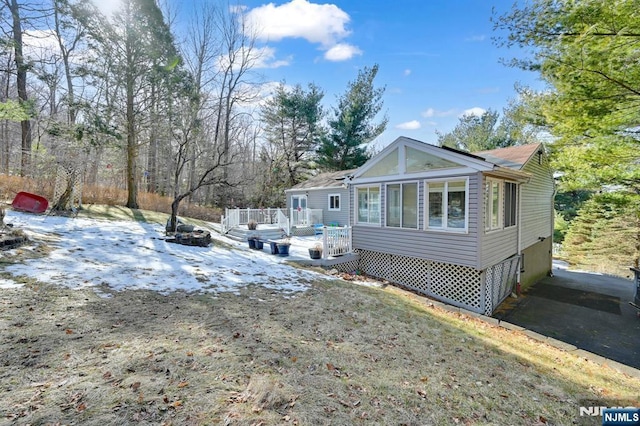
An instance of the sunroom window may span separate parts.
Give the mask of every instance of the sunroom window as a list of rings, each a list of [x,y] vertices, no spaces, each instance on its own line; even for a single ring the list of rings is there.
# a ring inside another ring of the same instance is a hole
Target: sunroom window
[[[387,202],[386,215],[386,226],[391,227],[396,227],[417,229],[418,225],[418,187],[417,183],[401,183],[399,184],[391,184],[387,185],[386,198]]]
[[[357,195],[357,204],[356,209],[357,219],[357,223],[362,224],[380,224],[380,186],[367,186],[365,187],[359,187],[356,189]]]
[[[429,229],[455,231],[467,231],[468,200],[467,179],[462,180],[458,180],[434,182],[426,182],[425,186],[427,195],[427,202],[425,228]]]

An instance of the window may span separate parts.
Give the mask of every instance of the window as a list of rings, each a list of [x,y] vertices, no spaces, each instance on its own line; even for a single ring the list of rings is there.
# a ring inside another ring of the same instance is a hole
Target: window
[[[328,210],[331,211],[339,211],[341,210],[340,199],[340,194],[329,194],[328,199]]]
[[[491,179],[487,179],[485,189],[485,230],[492,230],[501,229],[503,225],[502,196],[502,181]]]
[[[517,225],[517,184],[512,182],[506,182],[499,180],[487,178],[485,188],[485,229],[488,231],[501,229],[511,227]]]
[[[356,191],[357,195],[356,222],[360,224],[380,224],[380,186],[370,186],[368,187],[358,187]]]
[[[517,184],[510,182],[505,182],[505,201],[504,224],[505,228],[508,227],[515,226],[517,223]]]
[[[306,209],[307,205],[307,199],[306,195],[292,195],[291,200],[291,207],[295,210],[299,210]]]
[[[395,149],[385,157],[381,159],[374,165],[368,170],[362,174],[362,177],[375,177],[393,175],[398,174],[399,170],[399,158],[398,149]]]
[[[402,183],[400,184],[393,184],[387,185],[386,190],[387,209],[386,210],[386,225],[390,227],[396,227],[417,229],[418,225],[418,192],[417,183]]]
[[[467,180],[461,180],[438,182],[426,182],[427,202],[425,228],[432,229],[454,231],[467,231],[467,213],[468,209],[467,186]]]

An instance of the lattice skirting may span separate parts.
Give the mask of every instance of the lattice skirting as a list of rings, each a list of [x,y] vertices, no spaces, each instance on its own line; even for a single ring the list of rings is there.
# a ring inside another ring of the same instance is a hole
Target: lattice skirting
[[[515,256],[506,260],[487,269],[486,273],[485,286],[486,301],[485,306],[485,314],[490,315],[497,306],[512,292],[516,282],[518,269],[520,264],[520,256]]]
[[[291,235],[296,236],[311,236],[315,235],[315,228],[313,227],[292,227],[291,230]]]
[[[341,272],[352,273],[358,270],[359,266],[359,259],[353,259],[351,260],[343,263],[339,263],[331,266],[332,269],[335,269]]]
[[[410,257],[363,250],[359,250],[360,258],[359,268],[367,274],[399,284],[448,303],[468,309],[475,312],[484,312],[484,303],[482,291],[483,276],[482,271],[463,266]]]

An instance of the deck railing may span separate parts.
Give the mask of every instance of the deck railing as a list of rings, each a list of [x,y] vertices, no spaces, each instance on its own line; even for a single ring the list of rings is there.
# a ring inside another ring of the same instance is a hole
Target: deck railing
[[[279,228],[283,230],[286,234],[287,236],[291,234],[291,223],[289,218],[279,209],[278,210],[276,214],[276,224],[277,222]]]
[[[280,224],[281,220],[277,219],[280,213],[286,218],[286,216],[280,208],[248,209],[232,209],[226,208],[224,217],[223,215],[221,221],[222,232],[225,233],[233,228],[241,225],[245,225],[252,220],[259,224]]]
[[[350,226],[340,227],[325,227],[323,229],[323,250],[322,254],[324,259],[350,253],[352,250],[352,229]]]
[[[315,224],[323,223],[323,209],[315,209],[303,208],[295,209],[291,208],[289,217],[291,222],[291,226],[312,226]]]

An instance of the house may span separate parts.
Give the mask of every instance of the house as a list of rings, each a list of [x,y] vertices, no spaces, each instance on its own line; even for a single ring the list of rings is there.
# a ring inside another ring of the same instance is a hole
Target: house
[[[287,208],[291,222],[291,233],[296,235],[314,234],[314,225],[329,225],[344,226],[350,224],[350,193],[346,180],[355,170],[321,173],[305,181],[300,183],[285,191]]]
[[[470,154],[444,147],[439,147],[401,136],[349,176],[348,181],[351,199],[352,247],[360,256],[358,268],[365,273],[400,284],[451,304],[489,315],[514,289],[516,283],[526,287],[552,271],[552,253],[554,181],[547,156],[541,144],[526,145]]]

